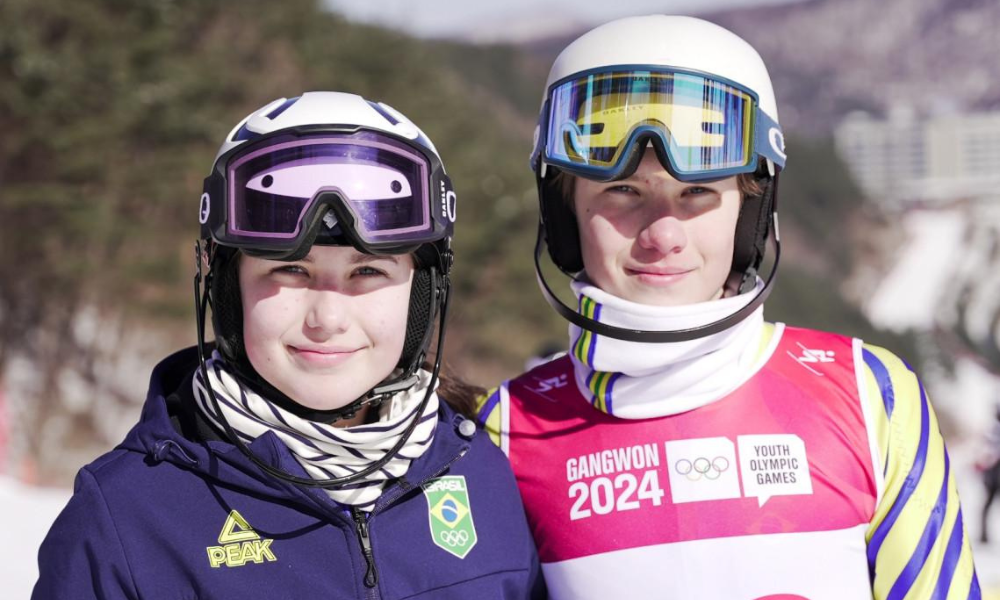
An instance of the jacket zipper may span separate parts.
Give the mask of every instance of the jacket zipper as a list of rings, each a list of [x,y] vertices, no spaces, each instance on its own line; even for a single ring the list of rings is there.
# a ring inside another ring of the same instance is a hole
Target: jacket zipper
[[[351,511],[356,531],[367,566],[364,581],[365,586],[369,588],[375,588],[378,580],[378,575],[370,540],[368,523],[364,514],[361,510],[356,507],[352,507]]]
[[[378,573],[373,554],[369,532],[369,524],[364,512],[357,508],[352,506],[351,513],[362,552],[366,562],[366,572],[363,580],[366,587],[375,588],[378,581]],[[406,486],[405,488],[385,499],[380,506],[373,507],[371,514],[373,516],[394,502],[401,496],[416,486]],[[458,455],[432,474],[422,479],[420,483],[433,478],[448,470],[451,466],[466,454],[467,449],[463,449]]]

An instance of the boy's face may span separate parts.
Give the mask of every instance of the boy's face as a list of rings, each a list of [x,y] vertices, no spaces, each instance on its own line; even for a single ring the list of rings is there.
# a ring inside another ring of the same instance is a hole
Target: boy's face
[[[403,348],[414,265],[411,255],[379,256],[364,254],[350,247],[314,246],[306,258],[297,262],[272,261],[242,255],[239,267],[239,278],[244,317],[243,327],[246,351],[251,364],[264,379],[297,403],[313,409],[328,410],[345,406],[385,379],[396,367]]]
[[[708,183],[685,183],[676,180],[664,169],[653,152],[646,152],[634,174],[625,180],[600,183],[576,177],[574,192],[574,208],[579,229],[583,260],[588,278],[602,290],[629,301],[655,306],[673,306],[703,302],[721,297],[732,266],[735,230],[741,203],[736,176]]]

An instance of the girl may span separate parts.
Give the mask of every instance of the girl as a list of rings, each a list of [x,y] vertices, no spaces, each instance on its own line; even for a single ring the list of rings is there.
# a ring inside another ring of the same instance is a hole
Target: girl
[[[456,198],[434,146],[410,120],[389,107],[348,93],[314,92],[276,101],[249,115],[228,136],[206,181],[198,212],[201,226],[196,283],[198,346],[170,356],[155,368],[141,420],[118,447],[80,471],[73,496],[41,547],[35,598],[227,598],[231,597],[330,598],[523,598],[543,594],[537,559],[511,472],[502,454],[449,404],[470,401],[459,385],[438,384],[440,351],[431,370],[422,369],[436,319],[443,340]],[[216,342],[210,357],[203,336],[206,308],[211,305]]]

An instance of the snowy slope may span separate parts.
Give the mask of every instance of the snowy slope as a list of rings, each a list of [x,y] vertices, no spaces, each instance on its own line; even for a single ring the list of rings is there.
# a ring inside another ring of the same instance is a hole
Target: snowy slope
[[[12,599],[28,599],[37,576],[37,551],[48,529],[70,497],[71,490],[32,487],[0,475],[0,528],[7,542],[0,546],[0,581],[4,581],[4,597]]]
[[[949,453],[953,465],[962,505],[962,512],[967,532],[973,542],[973,554],[980,583],[984,593],[983,600],[1000,600],[1000,499],[994,502],[989,519],[988,526],[992,540],[990,544],[979,544],[980,524],[980,517],[985,491],[978,473],[972,466],[977,448],[972,443],[951,446]]]
[[[880,328],[901,332],[909,329],[928,330],[933,328],[937,311],[954,266],[959,260],[962,249],[962,238],[966,228],[966,217],[961,211],[911,211],[904,218],[902,227],[908,239],[906,246],[898,251],[896,263],[872,295],[865,310],[869,319]]]

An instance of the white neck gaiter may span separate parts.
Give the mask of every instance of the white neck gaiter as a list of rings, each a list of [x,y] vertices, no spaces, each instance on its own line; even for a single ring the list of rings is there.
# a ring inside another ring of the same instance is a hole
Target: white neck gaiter
[[[398,393],[380,405],[378,422],[341,428],[301,418],[283,409],[241,384],[218,353],[214,352],[207,364],[210,382],[224,416],[237,434],[246,441],[251,441],[269,431],[274,432],[289,449],[308,474],[315,479],[330,479],[358,473],[382,457],[395,446],[403,432],[407,428],[427,390],[432,374],[422,370],[418,372],[419,381],[409,389]],[[430,446],[436,429],[439,401],[435,391],[425,408],[414,431],[401,450],[382,467],[362,480],[341,488],[324,490],[336,502],[370,511],[381,494],[386,482],[406,474],[411,462],[422,455]],[[193,380],[193,387],[196,403],[203,414],[220,429],[224,428],[209,399],[202,372],[198,369]]]
[[[754,368],[763,327],[763,306],[748,317],[728,329],[706,337],[678,343],[647,343],[624,341],[591,333],[571,324],[569,328],[571,357],[579,390],[594,407],[613,416],[629,419],[653,418],[681,413],[710,403],[723,397],[744,382]],[[610,325],[642,330],[678,330],[707,325],[734,313],[750,302],[764,287],[759,278],[755,290],[737,296],[684,306],[662,307],[634,303],[609,294],[585,281],[573,281],[572,288],[578,300],[581,314]]]

